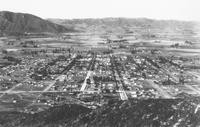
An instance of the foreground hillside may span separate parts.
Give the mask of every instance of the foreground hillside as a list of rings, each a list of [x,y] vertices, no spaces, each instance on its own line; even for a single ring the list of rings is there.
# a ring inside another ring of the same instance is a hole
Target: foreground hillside
[[[200,102],[200,98],[186,95],[182,95],[183,99],[160,99],[156,100],[152,99],[144,100],[140,100],[118,101],[111,101],[106,105],[96,110],[92,110],[82,106],[74,104],[61,106],[52,108],[46,111],[35,114],[29,114],[14,112],[2,112],[0,115],[0,125],[4,126],[15,127],[25,127],[29,126],[34,127],[71,127],[69,126],[78,127],[138,127],[147,127],[151,126],[156,127],[175,126],[179,127],[188,126],[195,127],[200,125],[200,110],[198,109],[198,105]]]
[[[4,11],[0,12],[0,33],[9,34],[15,34],[28,32],[32,33],[49,32],[49,33],[66,32],[71,31],[71,29],[68,29],[64,27],[40,18],[36,16],[29,14],[20,13],[16,13]]]

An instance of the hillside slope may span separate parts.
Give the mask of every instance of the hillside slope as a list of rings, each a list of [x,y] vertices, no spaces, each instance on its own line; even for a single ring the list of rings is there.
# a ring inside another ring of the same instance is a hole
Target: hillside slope
[[[127,101],[111,101],[107,104],[95,110],[92,110],[77,104],[68,104],[56,107],[53,107],[48,110],[34,114],[30,114],[15,112],[1,112],[0,117],[0,126],[5,127],[67,127],[166,127],[170,126],[184,127],[188,126],[192,127],[196,127],[200,126],[200,109],[197,107],[200,102],[200,98],[191,96],[190,95],[182,94],[180,99],[156,99],[141,100],[135,99]]]
[[[67,28],[62,26],[48,21],[36,16],[29,14],[19,13],[15,13],[6,11],[2,11],[1,13],[0,11],[0,33],[10,34],[23,33],[27,32],[30,33],[34,33],[45,32],[54,33],[67,32],[72,30]]]

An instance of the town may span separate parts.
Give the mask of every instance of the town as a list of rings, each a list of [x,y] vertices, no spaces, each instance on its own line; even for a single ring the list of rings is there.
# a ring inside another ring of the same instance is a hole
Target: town
[[[161,48],[155,48],[151,45],[158,45],[157,42],[149,43],[130,43],[125,39],[115,39],[117,40],[106,39],[103,44],[101,43],[96,46],[85,46],[83,49],[78,46],[58,47],[45,47],[36,41],[24,41],[19,43],[15,42],[15,45],[11,44],[13,40],[6,44],[7,48],[2,50],[2,59],[6,62],[2,62],[0,72],[0,95],[2,107],[7,110],[16,109],[22,112],[35,113],[42,111],[51,107],[68,103],[73,103],[82,105],[89,108],[95,109],[107,103],[111,100],[123,100],[123,101],[135,98],[140,99],[173,99],[180,98],[179,94],[184,93],[191,94],[195,96],[200,96],[200,87],[198,84],[200,80],[199,68],[200,60],[198,56],[194,56],[188,57],[179,53],[179,55],[174,55],[173,51],[168,51]],[[15,46],[20,48],[11,48]]]
[[[200,17],[198,13],[200,11],[199,4],[199,0],[98,0],[17,0],[19,1],[10,0],[2,0],[0,11],[0,127],[200,127]]]

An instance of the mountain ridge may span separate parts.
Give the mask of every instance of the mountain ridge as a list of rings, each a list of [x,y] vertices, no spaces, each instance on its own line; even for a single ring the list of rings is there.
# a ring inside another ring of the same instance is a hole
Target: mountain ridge
[[[73,31],[72,29],[69,29],[65,27],[51,22],[43,19],[37,16],[31,14],[23,13],[17,13],[6,11],[0,11],[0,33],[7,34],[27,33],[39,33],[43,32],[56,33],[60,33],[64,32]]]
[[[121,32],[122,33],[128,31],[128,32],[133,31],[131,32],[137,33],[136,29],[140,29],[139,31],[143,32],[145,30],[147,31],[149,28],[153,34],[154,30],[156,32],[170,33],[170,32],[174,33],[178,33],[178,34],[182,33],[186,31],[186,34],[190,34],[192,33],[199,32],[200,31],[196,29],[196,26],[200,23],[193,21],[187,21],[167,20],[162,20],[143,18],[99,18],[97,19],[88,18],[84,19],[46,19],[49,21],[68,27],[72,27],[75,29],[85,31],[108,31],[108,33],[111,31],[115,33],[117,31]]]

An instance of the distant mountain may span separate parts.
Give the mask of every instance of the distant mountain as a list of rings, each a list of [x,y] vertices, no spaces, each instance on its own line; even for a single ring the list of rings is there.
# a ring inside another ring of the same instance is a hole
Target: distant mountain
[[[191,21],[186,21],[166,20],[158,20],[143,18],[132,18],[134,19],[128,18],[104,18],[100,19],[71,19],[73,20],[65,19],[48,19],[49,21],[68,27],[72,27],[77,30],[85,32],[97,33],[101,33],[122,34],[131,34],[136,36],[136,38],[143,38],[147,35],[152,34],[149,36],[154,35],[151,37],[165,38],[169,38],[167,39],[174,38],[172,39],[180,38],[184,40],[185,39],[190,39],[194,36],[200,33],[200,29],[198,29],[200,25],[198,25],[199,23]]]
[[[47,19],[50,21],[61,25],[68,26],[73,26],[85,28],[90,27],[94,27],[101,26],[105,28],[108,27],[127,27],[144,28],[165,28],[167,27],[172,29],[173,28],[182,27],[186,28],[191,27],[193,28],[196,23],[196,22],[189,21],[185,21],[167,20],[157,20],[145,18],[107,18],[93,19],[88,18],[88,19],[51,19]]]
[[[69,29],[60,25],[53,23],[36,16],[30,14],[20,13],[15,13],[6,11],[2,11],[1,13],[0,11],[0,33],[9,34],[26,33],[24,32],[33,33],[38,33],[43,32],[56,33],[65,32],[74,31],[71,29]]]

